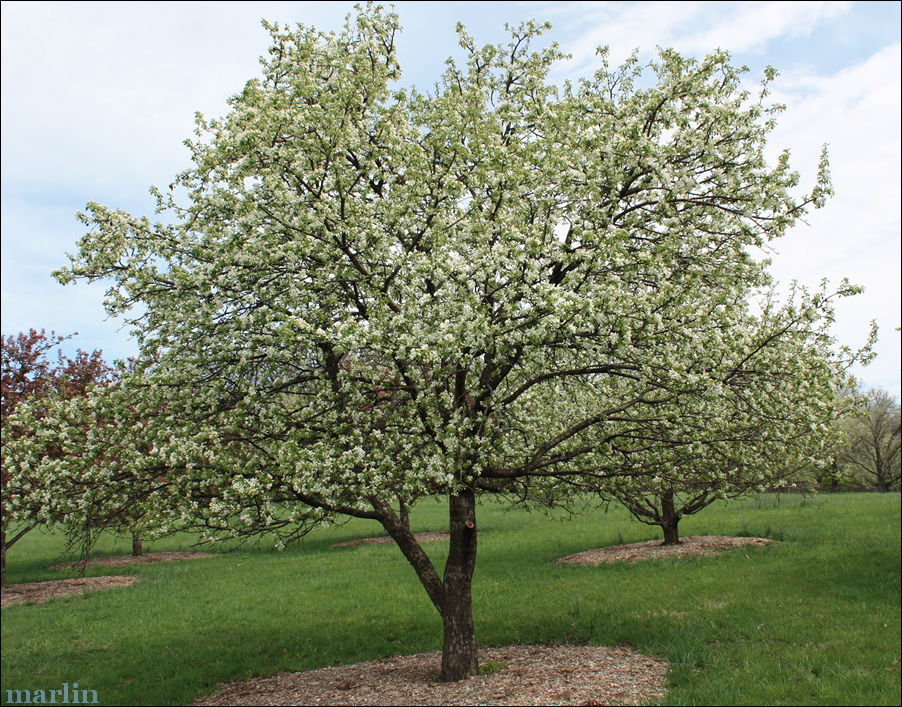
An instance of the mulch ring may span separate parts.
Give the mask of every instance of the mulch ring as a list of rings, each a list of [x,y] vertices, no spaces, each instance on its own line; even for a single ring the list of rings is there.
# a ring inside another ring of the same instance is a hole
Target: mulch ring
[[[2,599],[0,603],[3,607],[27,602],[42,603],[55,598],[82,593],[86,591],[95,591],[128,586],[141,579],[136,576],[100,576],[58,580],[30,583],[21,583],[9,585],[2,588]]]
[[[366,544],[378,544],[393,543],[394,539],[389,536],[378,536],[376,537],[364,538],[332,544],[332,547],[339,547],[354,546]],[[414,534],[414,538],[419,542],[432,542],[445,541],[449,539],[450,533],[446,531],[436,531],[432,532],[423,532]]]
[[[688,556],[714,554],[723,550],[744,546],[763,546],[773,541],[769,539],[753,537],[713,536],[690,536],[682,538],[679,545],[663,546],[660,539],[594,549],[559,558],[557,562],[569,564],[587,564],[596,565],[604,563],[631,562],[675,556]]]
[[[451,683],[439,682],[440,652],[390,658],[296,673],[289,673],[228,684],[220,693],[194,701],[193,705],[581,705],[636,705],[662,698],[665,693],[668,662],[643,655],[625,647],[558,645],[534,645],[479,649],[480,666],[490,665],[498,671]]]
[[[94,558],[87,561],[87,566],[94,566],[115,567],[138,564],[147,564],[196,559],[215,556],[215,553],[193,552],[152,552],[138,556],[124,555]],[[75,570],[82,569],[84,565],[81,561],[75,561],[51,565],[48,569],[57,570]]]

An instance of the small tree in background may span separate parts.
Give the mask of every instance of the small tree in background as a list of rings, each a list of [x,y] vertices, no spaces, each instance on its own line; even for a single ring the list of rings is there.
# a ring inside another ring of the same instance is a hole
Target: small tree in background
[[[899,489],[902,478],[902,464],[900,460],[900,447],[902,436],[899,400],[885,390],[871,388],[861,396],[860,406],[842,422],[847,441],[841,448],[839,460],[844,469],[846,478],[859,486],[868,486],[882,492]]]
[[[56,393],[24,400],[10,417],[4,429],[4,465],[8,488],[7,518],[64,528],[70,549],[80,550],[83,563],[101,533],[107,531],[130,535],[133,556],[143,555],[143,536],[158,537],[172,530],[171,525],[163,528],[157,511],[160,503],[153,490],[164,478],[157,478],[147,466],[142,467],[142,475],[134,472],[136,460],[151,459],[152,447],[141,432],[143,421],[135,415],[137,408],[128,401],[117,397],[124,369],[112,380],[88,390],[84,396],[69,397]],[[113,414],[108,403],[115,399],[127,413]]]
[[[84,397],[93,386],[107,384],[114,378],[113,370],[104,360],[100,349],[89,353],[79,349],[72,358],[63,354],[59,346],[74,335],[64,336],[31,329],[27,332],[0,337],[0,404],[4,445],[15,439],[39,434],[45,405],[51,399],[70,399]],[[4,454],[2,468],[2,581],[5,585],[6,551],[41,522],[41,510],[51,496],[74,492],[72,488],[67,489],[42,475],[21,467],[15,472],[9,469]],[[31,422],[27,425],[8,425],[11,415],[25,402],[31,402]],[[59,460],[64,453],[57,438],[44,448],[43,456]]]
[[[834,349],[827,323],[833,320],[833,300],[858,288],[845,288],[832,295],[795,290],[786,305],[777,306],[772,294],[765,299],[760,316],[747,312],[730,323],[723,322],[724,333],[740,344],[736,349],[694,361],[693,370],[704,369],[709,388],[707,394],[674,400],[674,407],[663,405],[651,416],[630,422],[632,431],[622,433],[607,453],[635,466],[636,473],[606,480],[594,490],[603,500],[621,502],[640,522],[661,527],[665,545],[679,544],[679,522],[685,516],[697,513],[718,499],[738,497],[748,492],[797,484],[803,474],[832,465],[841,439],[837,424],[850,399],[842,393],[850,364],[868,359],[877,333],[873,328],[870,342],[859,350]]]

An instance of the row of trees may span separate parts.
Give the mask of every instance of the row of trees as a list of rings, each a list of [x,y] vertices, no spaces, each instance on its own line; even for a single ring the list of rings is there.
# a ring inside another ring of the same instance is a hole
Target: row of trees
[[[477,670],[471,588],[477,555],[477,496],[491,493],[530,503],[561,504],[588,493],[623,501],[640,518],[663,525],[667,542],[678,542],[678,518],[720,498],[777,483],[823,460],[834,443],[847,366],[869,354],[836,348],[829,329],[835,300],[858,291],[849,285],[777,298],[757,249],[774,240],[831,193],[825,153],[812,191],[800,194],[786,153],[769,165],[763,151],[780,107],[767,102],[769,70],[756,97],[742,89],[743,75],[722,51],[697,61],[666,50],[651,64],[602,65],[592,77],[558,88],[547,79],[559,50],[531,48],[544,28],[531,22],[513,30],[509,44],[479,46],[460,28],[463,63],[451,61],[432,94],[397,87],[396,15],[369,5],[333,34],[267,25],[273,41],[261,77],[249,81],[221,120],[199,118],[191,168],[178,176],[169,194],[155,191],[162,222],[91,203],[80,217],[89,230],[58,280],[108,281],[107,312],[128,319],[141,350],[132,367],[90,394],[20,405],[5,425],[38,432],[13,436],[2,452],[8,473],[78,477],[84,494],[45,497],[44,518],[113,518],[138,508],[156,529],[197,528],[209,537],[278,532],[287,541],[338,515],[376,520],[393,537],[443,620],[442,678],[458,680]],[[450,542],[445,568],[436,567],[409,529],[408,509],[425,495],[448,499]],[[67,441],[65,460],[46,451],[61,438]]]
[[[773,487],[792,479],[806,489],[813,481],[825,490],[870,489],[879,491],[898,490],[900,478],[900,414],[898,401],[884,390],[871,389],[864,393],[853,394],[846,414],[835,422],[839,432],[833,451],[820,451],[821,465],[807,464],[794,469],[785,466],[786,458],[780,455],[776,461],[782,468],[766,473],[744,474],[734,467],[719,477],[711,462],[697,457],[688,458],[669,475],[659,471],[655,475],[639,474],[610,483],[604,491],[603,500],[618,501],[643,522],[661,526],[666,544],[679,542],[678,523],[682,517],[699,511],[717,499]],[[80,350],[72,360],[58,351],[55,364],[47,354],[67,338],[32,330],[2,339],[2,401],[4,422],[20,401],[30,398],[41,401],[37,412],[42,415],[48,397],[55,395],[65,400],[85,396],[90,386],[107,384],[115,379],[114,369],[105,362],[99,349],[90,354]],[[6,532],[10,513],[3,512],[4,551],[39,522],[41,501],[38,488],[41,484],[37,479],[20,476],[14,479],[4,473],[4,497],[28,498],[32,502],[19,514],[29,521],[7,538]],[[112,525],[128,528],[132,535],[132,555],[142,555],[140,519],[133,515]],[[62,453],[55,439],[47,452],[48,457],[60,458]],[[766,451],[773,451],[774,442],[761,435],[760,426],[757,431]],[[65,477],[53,483],[54,493],[64,493]],[[66,494],[77,496],[85,490],[73,487],[70,480]],[[15,437],[36,432],[19,428],[9,431]],[[96,518],[88,523],[94,529],[104,529]],[[408,509],[402,500],[399,511],[405,515]]]
[[[640,521],[661,527],[665,544],[679,543],[678,523],[681,518],[701,510],[719,498],[732,497],[793,481],[806,489],[814,481],[822,490],[865,489],[881,491],[900,490],[900,410],[898,400],[884,390],[873,388],[863,393],[848,393],[851,404],[835,423],[838,433],[833,450],[817,450],[821,464],[803,464],[790,469],[785,456],[778,455],[772,460],[780,467],[763,473],[760,461],[754,474],[735,467],[717,473],[724,464],[724,455],[714,462],[695,456],[685,459],[668,474],[662,471],[658,456],[654,474],[636,474],[610,482],[600,493],[601,501],[618,501]],[[20,402],[30,399],[40,417],[52,396],[67,401],[86,396],[90,387],[107,385],[117,378],[113,368],[103,360],[101,351],[77,351],[74,358],[65,357],[58,348],[55,362],[47,355],[68,338],[34,330],[0,339],[2,362],[0,403],[4,422]],[[13,498],[28,501],[14,515],[4,507],[2,517],[4,582],[6,550],[38,524],[52,518],[41,513],[52,505],[47,502],[46,480],[30,475],[3,473],[3,500]],[[68,517],[69,528],[78,537],[89,531],[126,529],[132,535],[132,555],[139,556],[143,553],[141,528],[144,515],[122,508],[111,514],[87,513],[76,527],[72,522],[82,514]],[[49,493],[74,498],[84,495],[90,486],[68,474],[53,479]],[[69,466],[58,438],[48,437],[45,455]],[[765,452],[774,452],[775,441],[762,434],[763,425],[755,429]],[[37,433],[37,428],[27,429],[17,426],[7,432],[14,438]],[[7,531],[13,515],[21,520],[10,535]],[[401,500],[398,512],[405,517],[410,508]]]

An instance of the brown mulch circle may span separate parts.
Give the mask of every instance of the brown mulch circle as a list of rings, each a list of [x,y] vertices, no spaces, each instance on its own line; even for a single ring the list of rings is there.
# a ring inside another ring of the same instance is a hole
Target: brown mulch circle
[[[341,542],[333,544],[332,547],[339,547],[354,546],[366,544],[378,544],[393,543],[394,539],[389,536],[378,536]],[[433,532],[423,532],[414,534],[414,538],[419,542],[434,542],[448,540],[451,533],[444,531],[435,531]]]
[[[622,647],[559,645],[534,645],[479,649],[480,666],[494,662],[502,668],[496,672],[451,683],[437,682],[440,665],[440,652],[396,657],[296,673],[289,673],[228,684],[220,693],[194,701],[192,705],[588,705],[637,705],[664,697],[668,663]]]
[[[125,555],[94,558],[87,561],[87,566],[93,566],[116,567],[137,564],[147,564],[196,559],[215,556],[215,553],[193,552],[151,552],[139,556]],[[84,564],[80,561],[52,564],[49,569],[58,570],[81,569]]]
[[[663,546],[661,540],[654,540],[594,549],[559,558],[557,562],[569,564],[589,564],[596,565],[604,563],[631,562],[674,556],[690,556],[714,554],[722,550],[748,545],[761,546],[771,543],[771,539],[751,537],[714,536],[685,536],[678,545]]]
[[[135,576],[100,576],[57,580],[32,583],[21,583],[9,585],[2,588],[2,599],[0,603],[3,607],[26,602],[41,603],[59,597],[84,593],[82,592],[110,589],[117,587],[129,586],[141,578]]]

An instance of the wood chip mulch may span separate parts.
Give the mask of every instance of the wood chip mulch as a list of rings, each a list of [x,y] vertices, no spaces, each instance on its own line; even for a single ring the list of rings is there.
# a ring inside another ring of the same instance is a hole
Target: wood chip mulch
[[[452,683],[439,682],[440,652],[390,658],[296,673],[288,673],[229,684],[220,693],[195,701],[192,705],[573,705],[637,705],[664,697],[668,664],[664,661],[646,656],[624,647],[560,645],[534,645],[479,649],[480,666],[493,661],[502,667],[496,672]]]
[[[138,564],[147,564],[196,559],[215,556],[215,553],[193,552],[151,552],[139,556],[125,555],[93,558],[87,561],[87,566],[94,566],[115,567]],[[58,570],[82,569],[84,563],[80,561],[52,564],[49,569]]]
[[[91,591],[110,589],[117,587],[129,586],[141,578],[134,576],[100,576],[57,580],[32,583],[21,583],[9,585],[2,588],[2,599],[0,605],[4,607],[11,605],[30,602],[37,603],[42,603],[55,598]]]
[[[559,558],[557,562],[569,564],[587,564],[596,565],[604,563],[631,562],[675,556],[686,556],[714,554],[723,550],[747,545],[762,546],[772,542],[771,539],[752,537],[714,536],[689,536],[681,539],[681,543],[677,545],[663,546],[660,540],[654,540],[594,549]]]
[[[376,544],[393,543],[394,539],[389,536],[378,536],[376,537],[364,538],[332,544],[332,547],[341,547],[354,546],[366,544]],[[423,532],[414,534],[414,538],[419,542],[435,542],[449,540],[450,533],[446,531],[437,531],[435,532]]]

